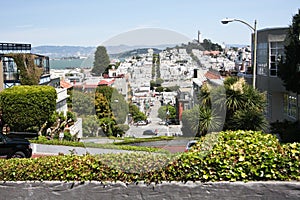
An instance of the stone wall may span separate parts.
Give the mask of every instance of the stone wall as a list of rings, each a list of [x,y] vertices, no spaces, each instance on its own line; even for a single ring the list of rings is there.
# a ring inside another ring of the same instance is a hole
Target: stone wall
[[[126,184],[121,182],[113,183],[89,182],[58,182],[46,181],[44,182],[0,182],[0,199],[28,199],[32,200],[61,199],[68,200],[83,199],[87,199],[91,200],[96,199],[122,199],[140,200],[145,199],[149,200],[174,199],[210,199],[214,200],[219,199],[245,199],[249,200],[256,199],[287,199],[300,200],[300,182],[250,182],[246,183],[240,182],[221,182],[211,183],[189,182],[185,183],[175,182],[165,182],[161,184],[151,184],[149,185],[141,183],[137,184]]]

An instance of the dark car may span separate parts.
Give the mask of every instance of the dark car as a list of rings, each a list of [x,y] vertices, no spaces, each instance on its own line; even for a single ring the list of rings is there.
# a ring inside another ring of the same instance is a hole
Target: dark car
[[[16,134],[8,135],[4,135],[4,134],[0,132],[0,157],[9,158],[30,158],[32,155],[32,149],[30,143],[27,139],[21,137],[17,137]]]
[[[167,125],[180,125],[180,121],[177,119],[172,119],[174,118],[170,119],[166,121]]]
[[[156,133],[152,130],[145,130],[143,133],[143,135],[156,135]]]

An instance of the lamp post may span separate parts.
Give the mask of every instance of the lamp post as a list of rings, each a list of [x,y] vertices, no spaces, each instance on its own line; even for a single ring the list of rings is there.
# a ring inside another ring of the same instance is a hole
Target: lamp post
[[[236,19],[232,19],[226,18],[220,21],[222,22],[220,23],[225,24],[229,24],[227,23],[235,21],[240,22],[246,25],[251,29],[253,30],[254,36],[254,47],[253,64],[253,88],[255,88],[256,82],[256,65],[257,49],[257,30],[256,25],[257,27],[257,23],[256,19],[254,22],[254,26],[252,26],[246,22],[242,20]]]

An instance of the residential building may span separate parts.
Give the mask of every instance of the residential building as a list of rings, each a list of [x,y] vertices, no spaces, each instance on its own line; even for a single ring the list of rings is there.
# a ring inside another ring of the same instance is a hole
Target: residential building
[[[30,55],[34,60],[34,64],[40,69],[42,69],[42,74],[40,78],[39,84],[42,85],[47,85],[51,82],[50,73],[49,58],[50,57],[41,55],[35,54],[30,53],[31,49],[31,45],[29,44],[6,43],[0,43],[0,72],[1,76],[0,81],[0,91],[6,88],[12,87],[12,86],[16,85],[20,85],[20,69],[18,69],[16,62],[13,57],[14,54],[21,53],[25,55]]]
[[[289,28],[269,28],[267,29],[258,30],[257,35],[257,67],[256,88],[263,92],[266,92],[267,102],[266,116],[269,122],[281,121],[285,120],[294,121],[299,120],[299,97],[294,93],[287,91],[284,86],[282,80],[278,76],[278,66],[281,59],[284,59],[285,55],[284,50],[284,42]]]
[[[192,109],[193,105],[191,104],[194,102],[190,101],[193,99],[192,94],[192,88],[179,88],[177,92],[178,93],[176,98],[176,102],[175,106],[177,110],[177,119],[179,119],[179,121],[182,121],[182,114],[184,110],[188,110]]]

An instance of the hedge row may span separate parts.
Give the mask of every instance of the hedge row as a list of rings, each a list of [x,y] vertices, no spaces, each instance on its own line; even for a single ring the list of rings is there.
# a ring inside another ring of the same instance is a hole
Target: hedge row
[[[55,112],[57,95],[55,88],[48,86],[36,86],[20,85],[3,90],[0,94],[0,106],[2,110],[2,118],[5,123],[8,124],[12,131],[16,131],[20,132],[29,131],[38,132],[42,126],[46,121],[50,121],[51,116]]]
[[[204,182],[211,181],[264,181],[271,180],[286,181],[293,180],[300,181],[300,144],[296,143],[281,145],[275,136],[259,132],[247,131],[230,131],[217,134],[210,134],[206,137],[201,139],[191,152],[173,155],[152,153],[110,154],[95,156],[90,155],[80,156],[75,155],[43,157],[41,158],[0,160],[0,180],[4,181],[31,180],[90,181],[90,180],[101,181],[145,182],[147,183],[154,182],[158,183],[162,181],[200,181]]]

